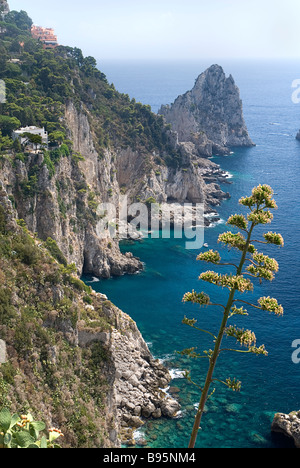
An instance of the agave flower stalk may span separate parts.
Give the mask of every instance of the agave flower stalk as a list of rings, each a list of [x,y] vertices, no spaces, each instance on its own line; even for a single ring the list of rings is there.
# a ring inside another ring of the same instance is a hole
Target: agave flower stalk
[[[246,316],[249,312],[243,307],[238,307],[239,302],[264,311],[268,311],[278,316],[283,315],[283,307],[279,305],[276,299],[268,297],[261,297],[256,305],[236,298],[236,292],[242,293],[254,290],[254,285],[250,278],[272,281],[279,268],[277,261],[259,252],[255,247],[254,243],[267,244],[272,244],[283,248],[284,242],[280,234],[271,232],[265,233],[262,240],[253,240],[253,232],[258,225],[265,225],[271,223],[273,216],[271,210],[278,209],[273,197],[274,191],[267,185],[260,185],[252,190],[251,196],[242,198],[239,203],[251,211],[246,216],[242,214],[235,214],[229,218],[227,224],[234,227],[238,232],[225,232],[219,236],[219,241],[229,247],[237,250],[241,253],[240,264],[228,263],[222,263],[221,256],[218,251],[210,251],[200,254],[197,260],[219,266],[230,265],[235,269],[233,274],[220,274],[214,271],[207,271],[201,274],[199,279],[229,290],[227,304],[217,304],[212,302],[207,294],[194,292],[185,294],[183,301],[205,306],[219,306],[223,308],[223,316],[218,335],[216,336],[209,332],[196,327],[197,320],[185,318],[183,323],[195,329],[211,334],[214,338],[214,350],[204,351],[202,356],[196,352],[194,347],[181,353],[195,358],[204,357],[209,358],[209,366],[204,385],[197,385],[201,390],[201,396],[188,448],[194,448],[196,443],[206,403],[210,396],[211,384],[218,379],[214,379],[214,374],[218,358],[221,352],[228,350],[227,348],[221,348],[224,337],[230,337],[235,339],[243,349],[231,350],[243,353],[253,353],[257,355],[268,355],[264,345],[257,347],[255,334],[250,330],[240,329],[232,325],[228,326],[229,319],[236,315]],[[235,379],[228,378],[221,382],[234,391],[240,391],[242,383]],[[189,374],[187,374],[189,382],[194,383]]]

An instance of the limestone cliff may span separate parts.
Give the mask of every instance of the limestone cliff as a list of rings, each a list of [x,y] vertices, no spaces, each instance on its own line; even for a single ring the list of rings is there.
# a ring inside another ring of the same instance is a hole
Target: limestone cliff
[[[13,411],[30,408],[36,416],[41,415],[49,427],[58,425],[65,435],[63,442],[64,447],[82,448],[119,447],[121,442],[132,440],[132,431],[142,425],[147,418],[174,417],[181,405],[161,390],[167,387],[171,379],[168,370],[153,358],[134,321],[111,303],[104,295],[94,292],[54,259],[40,240],[34,238],[23,224],[16,219],[16,213],[4,187],[0,183],[0,270],[1,274],[0,297],[0,406],[10,406]]]
[[[206,139],[208,155],[212,150],[212,142],[198,132],[191,141],[183,139],[179,128],[175,131],[165,124],[163,117],[152,113],[150,106],[144,105],[118,92],[98,69],[96,61],[91,57],[84,57],[80,49],[60,46],[52,50],[44,50],[40,42],[34,40],[30,33],[32,21],[24,11],[8,16],[8,22],[0,33],[0,45],[4,49],[1,57],[0,78],[6,81],[6,102],[1,104],[0,125],[0,179],[14,204],[20,219],[24,219],[30,231],[36,232],[40,239],[45,240],[50,237],[56,241],[68,263],[75,263],[79,274],[86,273],[106,278],[127,273],[135,273],[144,268],[140,260],[120,253],[118,239],[99,235],[99,227],[104,214],[97,208],[104,203],[109,203],[119,210],[124,196],[128,197],[128,203],[155,200],[159,203],[204,203],[207,212],[230,195],[221,190],[219,183],[226,181],[226,176],[216,164],[202,157],[200,140]],[[48,149],[36,150],[11,139],[12,129],[29,125],[43,127],[48,133],[50,143]],[[216,80],[223,83],[221,93],[228,102],[222,114],[216,106],[210,108],[210,101],[207,96],[203,96],[203,101],[210,110],[209,125],[216,118],[220,127],[226,129],[228,108],[239,109],[233,84],[219,76]],[[116,217],[109,213],[109,225],[118,224]],[[23,43],[18,52],[11,52],[14,44]],[[11,78],[12,57],[14,61],[14,79]],[[234,121],[228,131],[232,131]]]
[[[108,237],[100,238],[97,233],[97,206],[101,203],[111,203],[118,207],[123,196],[127,195],[129,204],[136,201],[145,201],[151,197],[159,203],[204,203],[207,211],[219,204],[221,200],[229,196],[220,189],[217,180],[224,180],[224,174],[215,163],[198,157],[192,145],[178,143],[176,134],[170,133],[170,137],[173,147],[179,152],[182,166],[174,167],[166,165],[159,155],[130,147],[105,149],[100,156],[95,147],[96,137],[92,127],[95,121],[86,107],[82,106],[81,110],[77,109],[71,100],[65,107],[64,121],[73,145],[73,151],[81,155],[80,161],[76,161],[69,156],[62,157],[56,165],[55,172],[51,173],[45,159],[43,152],[32,152],[23,158],[15,158],[13,154],[3,157],[0,172],[0,179],[14,202],[20,219],[24,219],[29,229],[37,234],[40,239],[45,240],[50,237],[56,241],[69,263],[75,262],[79,274],[85,273],[106,278],[139,271],[143,268],[141,261],[128,254],[122,256],[117,240]]]
[[[97,184],[88,186],[86,178],[77,164],[72,164],[71,158],[63,158],[58,165],[55,175],[50,177],[48,168],[44,163],[44,156],[41,152],[37,154],[31,154],[26,162],[17,160],[13,167],[9,157],[4,160],[0,175],[0,179],[5,186],[16,205],[19,217],[24,219],[30,231],[37,233],[40,239],[45,240],[50,237],[57,242],[69,263],[75,262],[79,275],[83,272],[105,277],[126,273],[133,273],[142,268],[142,264],[136,259],[122,255],[116,242],[109,239],[99,239],[95,230],[95,220],[92,215],[89,205],[92,193],[96,198],[92,190]],[[30,180],[33,169],[38,172],[35,189],[30,193],[26,192],[26,185]]]
[[[242,104],[238,87],[236,86],[232,75],[227,78],[221,66],[213,65],[196,79],[194,88],[183,95],[178,97],[172,105],[162,106],[159,112],[178,134],[179,140],[183,142],[192,142],[200,155],[207,156],[214,154],[225,154],[229,152],[229,148],[242,146],[249,147],[253,145],[248,133],[243,116]]]

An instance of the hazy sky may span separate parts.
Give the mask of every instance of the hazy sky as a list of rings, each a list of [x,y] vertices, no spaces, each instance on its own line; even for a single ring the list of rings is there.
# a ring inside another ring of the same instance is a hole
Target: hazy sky
[[[300,58],[300,0],[80,0],[9,0],[11,9],[25,10],[37,25],[55,28],[60,43],[64,45],[77,46],[87,55],[92,55],[99,59],[144,59],[181,60],[231,58]]]

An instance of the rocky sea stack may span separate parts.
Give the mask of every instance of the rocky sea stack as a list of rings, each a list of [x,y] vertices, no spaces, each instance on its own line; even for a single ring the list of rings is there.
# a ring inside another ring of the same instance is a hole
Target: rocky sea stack
[[[244,120],[242,103],[239,90],[234,81],[233,76],[226,77],[222,67],[218,65],[213,65],[198,77],[192,90],[178,97],[172,105],[162,106],[159,112],[178,134],[179,141],[184,142],[193,142],[200,156],[211,156],[214,154],[228,154],[231,147],[250,147],[254,145],[250,137]]]

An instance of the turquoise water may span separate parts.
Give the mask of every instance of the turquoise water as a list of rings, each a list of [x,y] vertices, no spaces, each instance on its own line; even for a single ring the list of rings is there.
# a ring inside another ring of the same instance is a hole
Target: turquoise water
[[[221,385],[217,385],[215,394],[208,402],[197,447],[230,448],[289,447],[289,441],[270,434],[270,425],[275,412],[288,412],[300,409],[300,366],[292,363],[292,342],[300,337],[299,291],[300,273],[299,265],[300,229],[298,200],[300,193],[299,175],[300,171],[300,143],[294,138],[300,127],[300,107],[291,102],[291,82],[300,77],[300,65],[290,63],[272,64],[234,63],[223,66],[227,73],[232,73],[240,89],[244,104],[244,114],[250,134],[257,146],[250,149],[236,149],[231,156],[213,158],[221,167],[232,174],[231,185],[221,186],[232,195],[218,210],[222,219],[226,220],[230,214],[240,211],[237,205],[239,198],[250,193],[252,187],[260,183],[268,183],[274,188],[279,208],[271,230],[281,232],[285,239],[285,249],[269,248],[264,251],[277,258],[281,267],[275,282],[258,284],[254,292],[245,297],[252,301],[263,295],[275,296],[285,309],[285,317],[279,318],[254,310],[249,317],[235,318],[233,324],[251,329],[256,333],[258,345],[265,344],[270,356],[262,357],[232,353],[222,354],[215,375],[222,380],[234,376],[243,382],[241,394],[233,393]],[[91,278],[84,278],[94,289],[105,294],[136,321],[154,356],[165,361],[175,377],[171,385],[179,388],[178,396],[182,406],[182,413],[176,421],[151,421],[142,429],[150,446],[164,448],[183,448],[187,446],[195,411],[194,406],[199,400],[199,391],[182,377],[181,370],[190,370],[195,381],[202,382],[207,370],[206,360],[194,361],[178,356],[175,352],[190,347],[197,347],[199,351],[213,347],[209,337],[181,324],[183,317],[197,318],[199,326],[216,333],[221,319],[220,309],[202,308],[181,303],[184,293],[193,289],[208,292],[213,300],[218,302],[227,300],[227,291],[198,281],[199,274],[208,268],[196,261],[197,251],[185,249],[185,240],[171,239],[146,239],[136,243],[124,243],[121,247],[123,251],[131,251],[145,263],[145,271],[137,275],[90,283]],[[205,69],[198,64],[174,64],[170,66],[159,64],[103,64],[101,68],[118,89],[128,93],[157,110],[160,104],[171,102],[178,94],[190,89],[197,75]],[[217,248],[217,236],[227,227],[221,223],[216,226],[205,230],[205,240],[211,248]],[[231,259],[233,254],[221,248],[223,259]]]

